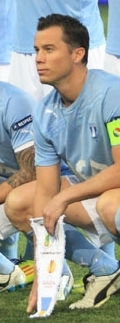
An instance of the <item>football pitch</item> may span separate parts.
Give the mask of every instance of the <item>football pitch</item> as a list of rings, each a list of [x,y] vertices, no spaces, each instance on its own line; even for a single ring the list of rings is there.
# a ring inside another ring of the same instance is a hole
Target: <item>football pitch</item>
[[[66,301],[61,301],[57,303],[53,312],[51,316],[47,318],[40,318],[41,323],[45,322],[50,323],[64,323],[68,322],[77,323],[102,323],[100,322],[107,323],[115,323],[120,322],[120,292],[111,297],[102,307],[94,309],[73,310],[72,312],[69,308],[69,305],[74,302],[83,297],[79,290],[76,289],[76,292],[71,292],[68,297]],[[24,289],[18,290],[14,292],[10,292],[6,291],[0,294],[0,323],[27,323],[31,321],[26,313],[26,309],[28,301],[29,294],[31,289],[31,285],[27,285]],[[75,281],[76,282],[88,272],[88,270],[70,262],[69,262]],[[107,32],[107,9],[108,11],[107,5],[101,5],[100,8],[101,15],[103,19],[104,23],[105,35]],[[20,233],[20,242],[19,249],[20,255],[23,251],[25,246],[25,240],[24,236]],[[116,245],[116,257],[120,260],[120,247]],[[33,322],[38,322],[38,319],[34,319]]]
[[[116,323],[120,322],[120,294],[119,292],[111,297],[107,302],[102,305],[102,307],[93,309],[73,310],[68,309],[70,304],[77,301],[78,299],[82,299],[83,295],[79,290],[74,288],[65,301],[60,301],[56,304],[55,308],[50,317],[44,318],[40,318],[39,320],[41,323],[45,323],[47,320],[47,323],[64,323],[68,322],[77,323],[102,323],[100,322],[107,323]],[[0,323],[30,323],[31,321],[26,312],[26,309],[28,301],[29,294],[31,289],[31,285],[27,285],[24,289],[19,289],[14,292],[10,292],[6,291],[0,294]],[[75,283],[88,272],[88,270],[70,262],[69,263],[70,267],[74,276]],[[25,238],[21,233],[20,240],[20,253],[22,253],[24,249],[25,245]],[[119,260],[120,258],[120,247],[116,245],[116,255]],[[33,322],[38,322],[39,319],[32,319]]]

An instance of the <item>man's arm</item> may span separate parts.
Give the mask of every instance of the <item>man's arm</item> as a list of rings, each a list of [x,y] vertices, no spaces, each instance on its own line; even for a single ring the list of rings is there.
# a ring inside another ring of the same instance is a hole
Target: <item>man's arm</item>
[[[112,153],[114,164],[106,168],[100,172],[98,174],[83,182],[72,186],[62,191],[53,197],[49,202],[43,209],[44,223],[46,227],[46,228],[50,234],[54,234],[54,231],[55,225],[61,215],[65,213],[65,210],[69,204],[98,196],[104,192],[110,190],[110,189],[119,188],[120,186],[120,146],[116,146],[112,148]]]
[[[57,165],[44,167],[36,167],[36,178],[37,178],[35,195],[34,204],[34,217],[43,217],[43,208],[52,198],[55,195],[60,191],[60,183],[61,185],[60,178],[60,167],[58,163]]]
[[[9,192],[14,188],[18,186],[33,180],[35,179],[35,175],[34,158],[34,146],[32,146],[30,147],[18,152],[15,154],[17,162],[19,166],[19,170],[14,174],[7,179],[9,180],[7,180],[0,185],[0,204],[4,202]]]

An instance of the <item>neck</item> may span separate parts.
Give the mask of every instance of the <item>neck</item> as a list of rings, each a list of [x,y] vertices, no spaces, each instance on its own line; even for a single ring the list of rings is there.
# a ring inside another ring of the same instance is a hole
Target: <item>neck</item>
[[[66,80],[68,81],[64,83],[66,84],[63,84],[58,88],[57,89],[61,95],[63,101],[66,108],[70,106],[77,98],[80,94],[82,90],[86,80],[87,73],[87,69],[85,66],[84,69],[80,71],[75,75],[73,76],[72,74],[72,79]]]

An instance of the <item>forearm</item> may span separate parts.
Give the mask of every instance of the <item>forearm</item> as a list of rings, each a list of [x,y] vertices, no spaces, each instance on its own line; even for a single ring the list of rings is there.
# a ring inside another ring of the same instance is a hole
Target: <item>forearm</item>
[[[59,197],[63,202],[66,206],[74,202],[80,201],[98,196],[104,192],[111,189],[118,188],[120,187],[120,164],[115,164],[109,167],[108,167],[96,175],[85,181],[79,184],[74,185],[67,189],[62,191],[59,193]]]
[[[14,188],[31,181],[34,180],[35,180],[36,176],[35,175],[34,156],[34,147],[32,146],[30,147],[25,149],[21,151],[16,153],[16,159],[18,163],[19,169],[18,171],[8,178],[7,182],[12,188]]]
[[[53,165],[55,166],[45,167],[36,167],[36,179],[37,179],[36,183],[36,187],[34,201],[34,217],[43,217],[43,209],[46,204],[60,191],[61,180],[60,179],[60,169],[59,165]]]
[[[9,178],[7,181],[7,182],[11,187],[12,189],[19,186],[24,184],[33,180],[35,180],[35,171],[33,167],[32,171],[30,171],[26,169],[21,168],[21,169],[11,176]]]
[[[5,200],[8,194],[12,189],[17,187],[28,182],[32,181],[36,179],[34,163],[34,147],[32,146],[30,147],[25,149],[17,153],[16,154],[16,159],[18,163],[19,169],[18,171],[17,171],[12,175],[4,182],[0,185],[0,204],[5,202]]]
[[[50,201],[53,196],[47,192],[45,192],[41,189],[37,189],[39,190],[36,189],[36,190],[34,201],[34,217],[43,217],[43,209],[46,204]]]

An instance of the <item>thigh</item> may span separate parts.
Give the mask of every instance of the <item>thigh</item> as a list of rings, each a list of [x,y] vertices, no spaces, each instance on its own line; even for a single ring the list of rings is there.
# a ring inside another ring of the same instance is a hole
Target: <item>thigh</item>
[[[11,193],[9,195],[9,201],[10,199],[13,206],[13,209],[16,209],[17,212],[20,212],[26,210],[27,212],[32,214],[33,212],[33,204],[35,191],[36,181],[32,181],[28,183],[26,183],[18,187],[11,191]],[[13,202],[15,203],[12,203]]]
[[[97,205],[96,205],[98,213],[104,223],[110,232],[112,232],[115,236],[117,233],[115,223],[115,217],[117,212],[120,207],[120,188],[116,188],[116,189],[109,190],[105,192],[99,197],[97,201]]]
[[[68,206],[65,212],[66,218],[65,217],[65,222],[69,223],[75,226],[82,228],[88,236],[96,245],[100,247],[103,245],[112,241],[111,237],[109,236],[108,231],[104,225],[97,212],[96,209],[97,198],[92,198],[94,199],[90,199],[79,202],[73,203]],[[62,178],[62,184],[61,189],[64,189],[78,182],[76,176],[67,176]]]
[[[92,222],[88,213],[85,208],[81,202],[74,202],[76,203],[69,204],[65,212],[65,217],[66,215],[65,222],[66,222],[79,227],[84,228],[92,226]],[[76,176],[71,175],[73,176],[64,176],[62,177],[61,186],[61,190],[62,190],[66,189],[72,185],[79,183],[76,177]]]

